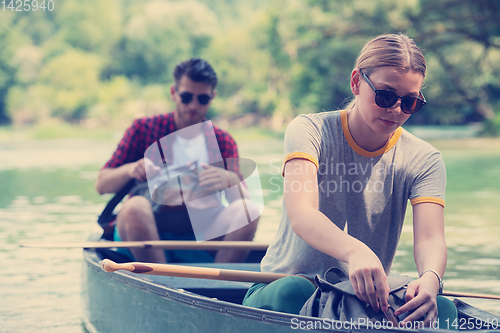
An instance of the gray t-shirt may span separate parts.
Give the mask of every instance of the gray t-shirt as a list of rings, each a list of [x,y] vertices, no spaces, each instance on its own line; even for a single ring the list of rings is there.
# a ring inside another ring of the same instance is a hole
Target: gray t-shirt
[[[412,205],[424,202],[429,202],[444,205],[446,178],[445,166],[440,153],[432,146],[401,128],[397,129],[386,146],[374,152],[369,152],[358,146],[351,136],[348,127],[346,110],[300,115],[289,124],[285,136],[285,163],[294,158],[308,159],[318,167],[317,177],[319,192],[319,210],[341,229],[366,244],[379,258],[387,274],[390,270],[402,229],[408,198]],[[341,268],[348,274],[347,264],[316,250],[305,242],[292,230],[284,201],[282,215],[278,231],[261,263],[261,271],[302,275],[312,279],[317,274],[322,275],[329,268],[335,266]],[[298,184],[292,184],[291,190],[298,190]]]

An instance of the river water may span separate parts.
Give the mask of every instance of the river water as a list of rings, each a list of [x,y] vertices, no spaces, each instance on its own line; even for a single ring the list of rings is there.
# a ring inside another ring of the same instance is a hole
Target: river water
[[[83,242],[96,226],[95,219],[111,196],[98,196],[93,186],[98,170],[110,156],[116,143],[108,141],[76,140],[36,140],[32,141],[0,141],[0,262],[2,266],[0,277],[0,332],[86,332],[81,322],[82,310],[80,300],[80,277],[82,262],[81,249],[47,249],[19,248],[18,242]],[[500,224],[498,220],[500,197],[500,140],[469,139],[465,140],[439,141],[434,143],[442,152],[447,165],[448,179],[446,218],[446,233],[449,250],[449,261],[445,279],[447,290],[500,294]],[[256,237],[257,241],[269,242],[276,232],[281,207],[280,178],[278,171],[282,161],[282,142],[278,140],[239,142],[240,156],[256,160],[258,164],[265,196],[265,208]],[[412,253],[411,211],[409,210],[393,270],[416,277]],[[469,300],[473,304],[500,315],[500,301]]]

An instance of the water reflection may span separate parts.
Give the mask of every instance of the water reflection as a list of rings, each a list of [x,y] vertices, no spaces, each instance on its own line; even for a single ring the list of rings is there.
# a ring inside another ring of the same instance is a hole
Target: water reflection
[[[31,200],[26,196],[19,196],[14,199],[10,205],[0,209],[0,260],[3,268],[0,277],[0,317],[2,321],[1,331],[10,332],[28,331],[33,332],[81,332],[80,278],[81,268],[81,249],[39,249],[19,248],[17,244],[20,240],[56,242],[84,240],[88,235],[96,216],[103,205],[86,202],[77,196],[62,196],[50,200],[42,196],[36,196]]]

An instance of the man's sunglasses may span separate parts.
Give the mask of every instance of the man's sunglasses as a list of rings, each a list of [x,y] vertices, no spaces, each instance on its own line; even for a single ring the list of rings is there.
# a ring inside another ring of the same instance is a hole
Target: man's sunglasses
[[[398,96],[394,91],[386,90],[379,90],[375,88],[369,79],[364,73],[360,71],[362,75],[366,81],[368,83],[375,93],[375,101],[378,106],[382,108],[388,108],[394,105],[401,98],[401,109],[404,113],[409,114],[415,113],[420,110],[421,107],[427,103],[421,91],[418,97],[410,96]]]
[[[194,94],[188,92],[184,92],[178,95],[180,96],[183,104],[188,104],[193,100]],[[199,95],[197,95],[197,97],[199,104],[203,105],[207,105],[209,102],[213,97],[213,95],[203,94]],[[178,94],[177,87],[176,89],[176,90]]]

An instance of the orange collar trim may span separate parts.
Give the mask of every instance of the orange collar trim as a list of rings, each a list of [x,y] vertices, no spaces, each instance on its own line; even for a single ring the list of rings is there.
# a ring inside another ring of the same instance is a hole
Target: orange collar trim
[[[386,144],[385,146],[375,151],[371,152],[364,149],[359,146],[352,137],[348,127],[347,114],[347,110],[341,110],[341,120],[343,132],[346,139],[351,148],[358,154],[365,157],[374,157],[379,156],[385,153],[391,149],[395,145],[399,139],[403,131],[404,130],[400,127],[394,132],[392,137]]]

